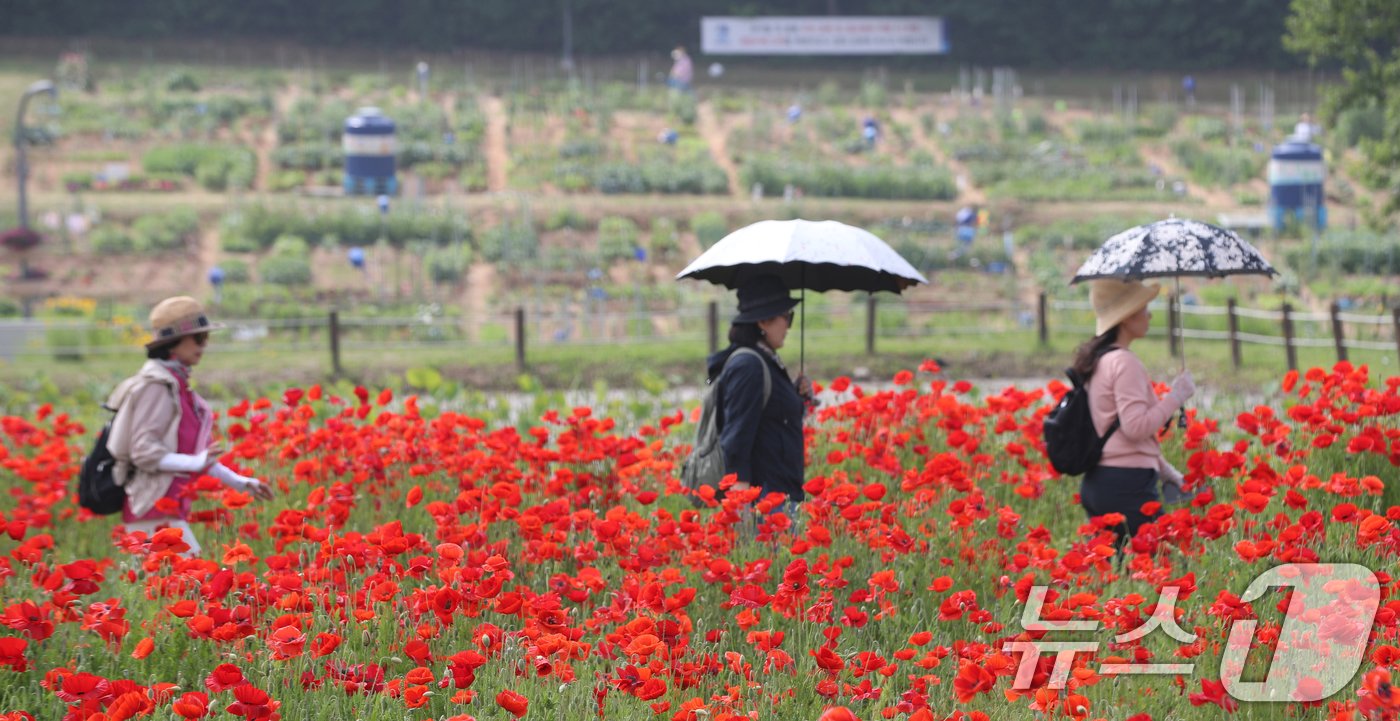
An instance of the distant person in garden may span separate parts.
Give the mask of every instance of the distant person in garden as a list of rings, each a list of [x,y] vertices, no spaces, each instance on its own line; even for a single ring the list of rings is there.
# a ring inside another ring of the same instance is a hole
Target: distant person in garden
[[[872,116],[867,116],[863,122],[862,129],[862,136],[868,149],[874,149],[881,135],[880,127],[878,121]]]
[[[1301,114],[1292,134],[1292,138],[1300,142],[1311,143],[1319,134],[1319,130],[1317,126],[1313,124],[1309,113],[1305,112]]]
[[[801,301],[792,297],[781,279],[772,275],[756,277],[738,289],[738,314],[734,317],[729,333],[730,346],[708,357],[708,380],[718,385],[719,428],[726,473],[738,476],[733,490],[744,490],[756,485],[763,490],[759,500],[773,493],[783,493],[788,499],[771,512],[786,514],[790,520],[798,521],[797,508],[805,497],[803,417],[814,392],[810,381],[803,375],[793,380],[779,355],[794,319],[794,309]],[[765,385],[770,389],[765,402]]]
[[[1194,107],[1196,100],[1195,94],[1196,88],[1196,80],[1192,75],[1188,74],[1183,77],[1182,84],[1183,91],[1186,103],[1188,107]]]
[[[1114,529],[1120,548],[1128,544],[1141,526],[1155,519],[1141,512],[1143,504],[1159,500],[1158,483],[1160,478],[1180,490],[1185,479],[1164,457],[1155,435],[1195,392],[1195,386],[1189,370],[1174,379],[1170,393],[1159,401],[1142,361],[1129,349],[1133,342],[1147,335],[1151,319],[1147,304],[1158,295],[1160,285],[1101,278],[1091,282],[1090,299],[1096,318],[1096,336],[1077,349],[1072,368],[1086,381],[1095,432],[1101,437],[1109,433],[1115,418],[1120,426],[1108,436],[1099,465],[1084,475],[1080,490],[1081,503],[1091,519],[1111,513],[1123,514],[1125,521]]]
[[[210,407],[190,386],[190,374],[203,357],[212,331],[223,327],[210,322],[200,302],[184,296],[164,300],[151,311],[152,337],[146,346],[147,360],[138,373],[120,384],[107,400],[107,407],[116,410],[107,445],[115,460],[114,478],[125,479],[127,498],[122,520],[128,532],[142,531],[151,536],[162,527],[178,528],[189,548],[185,555],[196,556],[202,550],[188,522],[197,479],[204,475],[212,476],[228,487],[264,500],[271,498],[271,490],[257,479],[240,475],[218,461],[224,450],[211,442],[213,418]]]
[[[693,74],[693,62],[683,46],[677,46],[672,52],[673,64],[669,74],[667,83],[671,87],[684,92],[690,92],[692,88]]]

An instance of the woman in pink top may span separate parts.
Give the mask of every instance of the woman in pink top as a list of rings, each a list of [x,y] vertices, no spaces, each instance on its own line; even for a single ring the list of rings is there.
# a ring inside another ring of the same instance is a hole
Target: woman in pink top
[[[1196,390],[1189,370],[1174,380],[1170,394],[1158,400],[1144,365],[1130,349],[1131,343],[1147,334],[1151,318],[1147,305],[1159,293],[1159,285],[1106,279],[1091,281],[1090,298],[1096,317],[1096,336],[1078,348],[1072,368],[1086,379],[1094,427],[1100,438],[1109,433],[1099,465],[1084,475],[1080,491],[1081,503],[1091,518],[1111,513],[1123,514],[1124,522],[1115,528],[1120,548],[1126,545],[1141,526],[1155,519],[1141,511],[1143,504],[1159,500],[1157,485],[1159,477],[1179,487],[1183,481],[1181,473],[1165,460],[1155,435]]]
[[[158,304],[151,314],[152,338],[147,345],[147,360],[138,373],[120,384],[105,404],[116,411],[108,438],[108,448],[116,460],[114,475],[127,493],[122,522],[128,532],[140,531],[151,535],[164,526],[179,529],[188,547],[185,555],[198,555],[202,549],[188,523],[193,497],[192,484],[203,474],[219,479],[226,486],[264,500],[271,498],[271,490],[257,479],[240,475],[218,461],[223,449],[211,444],[213,414],[207,403],[190,387],[190,373],[203,357],[211,332],[221,327],[209,321],[201,305],[191,297],[175,297]]]

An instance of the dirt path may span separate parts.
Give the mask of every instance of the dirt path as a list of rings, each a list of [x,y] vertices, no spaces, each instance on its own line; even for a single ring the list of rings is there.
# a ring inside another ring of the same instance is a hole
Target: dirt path
[[[727,176],[731,196],[742,197],[743,191],[740,186],[739,171],[729,153],[727,146],[727,136],[710,102],[706,101],[699,104],[697,108],[696,128],[701,137],[710,148],[712,157]]]
[[[480,100],[480,106],[487,119],[485,138],[485,153],[487,165],[487,186],[489,192],[504,192],[508,186],[509,154],[507,140],[507,125],[508,119],[504,102],[497,96],[483,96]]]
[[[915,110],[898,109],[891,112],[892,117],[897,121],[911,128],[911,137],[916,147],[930,153],[936,161],[953,173],[958,189],[958,200],[963,203],[985,204],[987,200],[985,192],[973,184],[971,174],[965,165],[947,154],[941,144],[925,133],[919,112]],[[935,125],[940,120],[935,113]]]
[[[1145,161],[1161,169],[1165,178],[1181,178],[1186,184],[1187,192],[1190,197],[1200,200],[1212,210],[1219,211],[1237,207],[1238,205],[1233,196],[1226,190],[1208,187],[1190,180],[1185,168],[1178,164],[1174,155],[1168,148],[1154,144],[1144,144],[1139,147],[1140,153]]]
[[[479,340],[481,328],[491,313],[490,300],[495,295],[496,275],[495,266],[487,263],[473,263],[468,270],[466,286],[458,297],[458,304],[464,311],[465,321],[468,325],[469,338],[474,342]]]

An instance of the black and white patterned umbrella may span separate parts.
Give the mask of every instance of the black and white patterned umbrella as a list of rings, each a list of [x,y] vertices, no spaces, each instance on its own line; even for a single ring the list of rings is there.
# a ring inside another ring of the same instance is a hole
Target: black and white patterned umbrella
[[[1218,277],[1248,274],[1276,275],[1276,271],[1253,246],[1231,231],[1198,221],[1173,218],[1135,227],[1114,235],[1081,266],[1071,283],[1100,278],[1135,280],[1157,277],[1181,277],[1185,276]]]

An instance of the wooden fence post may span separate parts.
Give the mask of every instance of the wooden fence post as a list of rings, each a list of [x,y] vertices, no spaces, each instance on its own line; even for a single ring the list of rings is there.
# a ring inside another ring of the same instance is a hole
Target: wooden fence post
[[[329,314],[328,330],[329,336],[331,358],[333,375],[338,377],[343,374],[340,352],[340,330],[338,312],[337,310],[331,310]]]
[[[708,305],[708,341],[709,353],[713,354],[718,351],[719,337],[719,307],[717,301],[710,301]]]
[[[1233,297],[1228,299],[1227,307],[1228,333],[1231,350],[1233,368],[1237,370],[1242,366],[1242,357],[1238,323],[1237,302]]]
[[[523,306],[518,306],[515,311],[516,361],[518,368],[523,371],[526,367],[526,321],[525,310]]]
[[[1039,343],[1042,348],[1048,346],[1048,302],[1047,293],[1042,290],[1039,294],[1038,298],[1037,315],[1037,322]]]
[[[1292,371],[1297,369],[1296,349],[1294,345],[1294,329],[1291,315],[1292,309],[1291,304],[1285,303],[1281,307],[1282,315],[1282,324],[1288,369]]]
[[[1179,356],[1180,351],[1177,330],[1178,315],[1177,300],[1175,294],[1169,294],[1168,299],[1168,331],[1169,355],[1174,358]]]
[[[866,351],[868,355],[875,355],[876,324],[877,312],[877,298],[872,292],[868,297],[867,302],[866,346]]]
[[[1400,305],[1396,305],[1392,310],[1392,314],[1393,330],[1395,339],[1397,354],[1397,358],[1400,359]]]
[[[1330,312],[1332,329],[1337,357],[1339,362],[1347,360],[1347,350],[1345,342],[1343,322],[1340,318],[1340,308],[1338,302],[1332,301],[1330,308]]]

